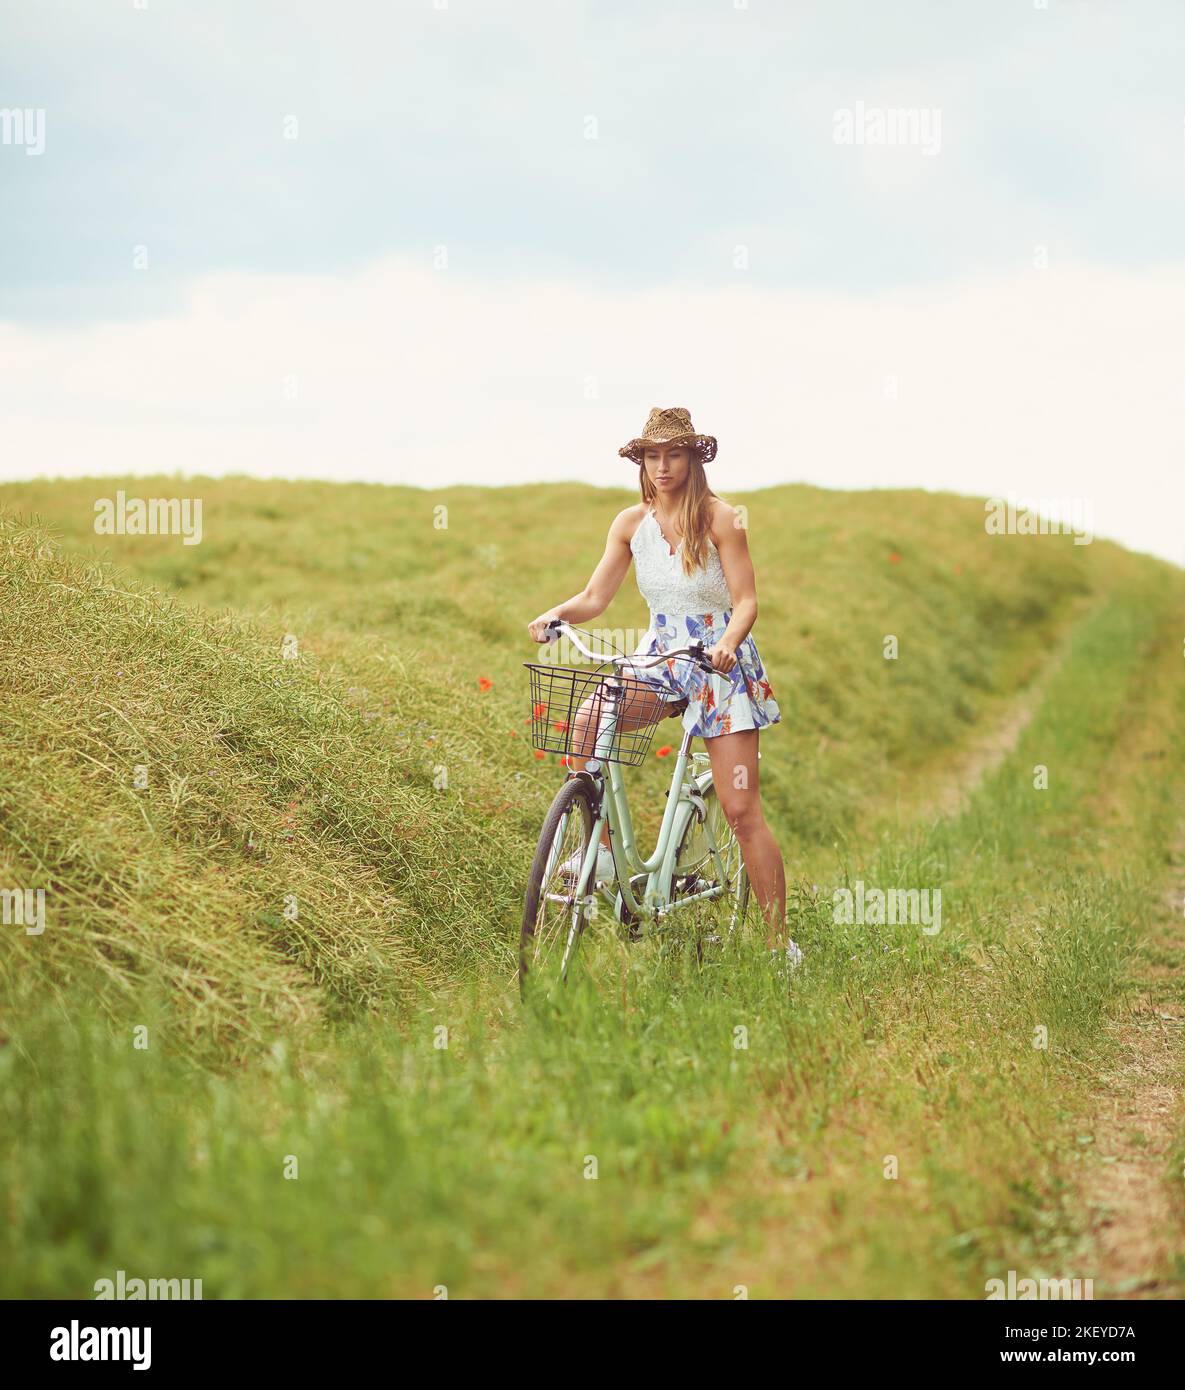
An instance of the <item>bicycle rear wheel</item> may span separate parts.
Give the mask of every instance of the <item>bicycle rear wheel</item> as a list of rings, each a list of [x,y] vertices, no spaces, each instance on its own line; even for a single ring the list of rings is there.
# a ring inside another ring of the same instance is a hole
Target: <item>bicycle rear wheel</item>
[[[676,897],[687,897],[722,885],[723,891],[717,898],[708,901],[722,905],[726,914],[725,922],[729,936],[743,925],[750,900],[750,884],[740,845],[724,811],[714,786],[703,792],[706,811],[704,818],[693,815],[685,828],[676,858],[673,892]],[[723,873],[711,853],[707,832],[710,828]]]
[[[592,837],[596,814],[593,795],[584,778],[575,777],[562,784],[545,818],[528,879],[520,939],[518,980],[523,998],[529,990],[546,994],[566,983],[579,949],[595,884],[591,884],[583,900],[577,901],[575,880]]]

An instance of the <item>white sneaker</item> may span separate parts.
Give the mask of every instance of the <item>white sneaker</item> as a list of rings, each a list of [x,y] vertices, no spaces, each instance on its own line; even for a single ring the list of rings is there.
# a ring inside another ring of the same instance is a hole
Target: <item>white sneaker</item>
[[[792,972],[800,967],[804,960],[804,954],[797,944],[790,940],[786,948],[775,948],[770,951],[771,962],[776,966],[782,967],[788,972]]]
[[[597,884],[606,884],[616,881],[616,870],[612,854],[609,848],[603,842],[599,845],[594,875]],[[583,850],[576,850],[560,865],[560,871],[564,878],[572,885],[578,877],[583,859]]]

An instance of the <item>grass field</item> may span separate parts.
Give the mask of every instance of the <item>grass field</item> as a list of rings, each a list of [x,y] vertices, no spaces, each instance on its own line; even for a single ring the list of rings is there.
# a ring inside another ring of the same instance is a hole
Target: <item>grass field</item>
[[[556,1010],[520,1008],[512,978],[524,883],[542,816],[565,773],[529,746],[525,623],[584,584],[614,511],[632,497],[572,486],[422,491],[350,485],[162,478],[29,483],[0,487],[0,886],[45,889],[45,931],[6,924],[0,962],[0,1294],[89,1296],[100,1277],[200,1277],[206,1297],[527,1296],[980,1298],[994,1276],[1093,1278],[1096,1293],[1171,1298],[1185,1293],[1183,1075],[1185,1011],[1185,573],[1097,540],[985,535],[981,502],[920,492],[836,493],[791,486],[745,496],[759,581],[758,640],[784,719],[762,739],[762,788],[792,883],[792,929],[808,960],[789,988],[773,974],[757,934],[703,964],[679,931],[630,946],[599,925],[583,975]],[[137,496],[201,496],[204,540],[94,534],[94,502],[120,487]],[[941,929],[835,921],[833,889],[854,884],[942,891]],[[655,757],[628,777],[638,828],[654,834],[670,763]],[[597,628],[643,628],[646,615],[631,578]]]

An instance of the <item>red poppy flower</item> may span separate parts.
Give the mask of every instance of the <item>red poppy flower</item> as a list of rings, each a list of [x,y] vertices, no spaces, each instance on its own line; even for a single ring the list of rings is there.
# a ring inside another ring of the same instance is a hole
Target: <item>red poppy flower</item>
[[[543,718],[546,713],[546,707],[544,703],[538,701],[533,708],[533,713],[535,718]]]
[[[665,757],[670,755],[672,751],[672,747],[669,745],[664,745],[664,746],[656,750],[656,756],[661,757]]]
[[[889,557],[890,563],[895,564],[900,563],[900,555],[894,551]]]
[[[478,678],[479,689],[484,692],[489,690],[492,686],[493,682],[488,678],[483,676]]]
[[[546,753],[542,750],[535,750],[534,756],[536,760],[541,760],[546,757]]]

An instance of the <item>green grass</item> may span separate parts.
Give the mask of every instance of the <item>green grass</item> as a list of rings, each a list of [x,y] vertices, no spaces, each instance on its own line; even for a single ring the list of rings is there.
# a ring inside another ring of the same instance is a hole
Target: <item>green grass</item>
[[[985,538],[980,503],[924,493],[842,494],[786,487],[747,497],[760,584],[758,638],[785,720],[762,741],[767,808],[793,877],[793,930],[809,962],[788,990],[755,937],[702,964],[680,935],[630,948],[598,928],[584,975],[557,1009],[521,1010],[510,981],[526,865],[561,768],[534,759],[527,741],[524,623],[583,583],[620,496],[571,487],[418,491],[233,480],[31,483],[0,490],[0,629],[6,650],[0,723],[0,878],[47,889],[48,928],[37,938],[8,926],[0,966],[0,1183],[9,1211],[0,1239],[0,1292],[81,1295],[114,1273],[203,1278],[205,1296],[495,1296],[691,1296],[982,1297],[984,1279],[1011,1269],[1101,1279],[1074,1196],[1095,1076],[1110,1054],[1105,1020],[1131,993],[1177,827],[1185,717],[1179,673],[1185,578],[1166,565],[1067,538]],[[901,817],[906,794],[941,787],[950,761],[1014,700],[1063,640],[1067,653],[1018,743],[955,816]],[[202,495],[206,541],[93,536],[91,506],[119,484],[138,495]],[[833,923],[830,890],[858,878],[881,887],[942,888],[943,930]],[[1168,758],[1152,766],[1129,750],[1134,728],[1161,730]],[[596,627],[641,626],[632,582]],[[631,773],[633,797],[661,801],[665,762]],[[901,642],[897,663],[881,654],[888,633]]]

